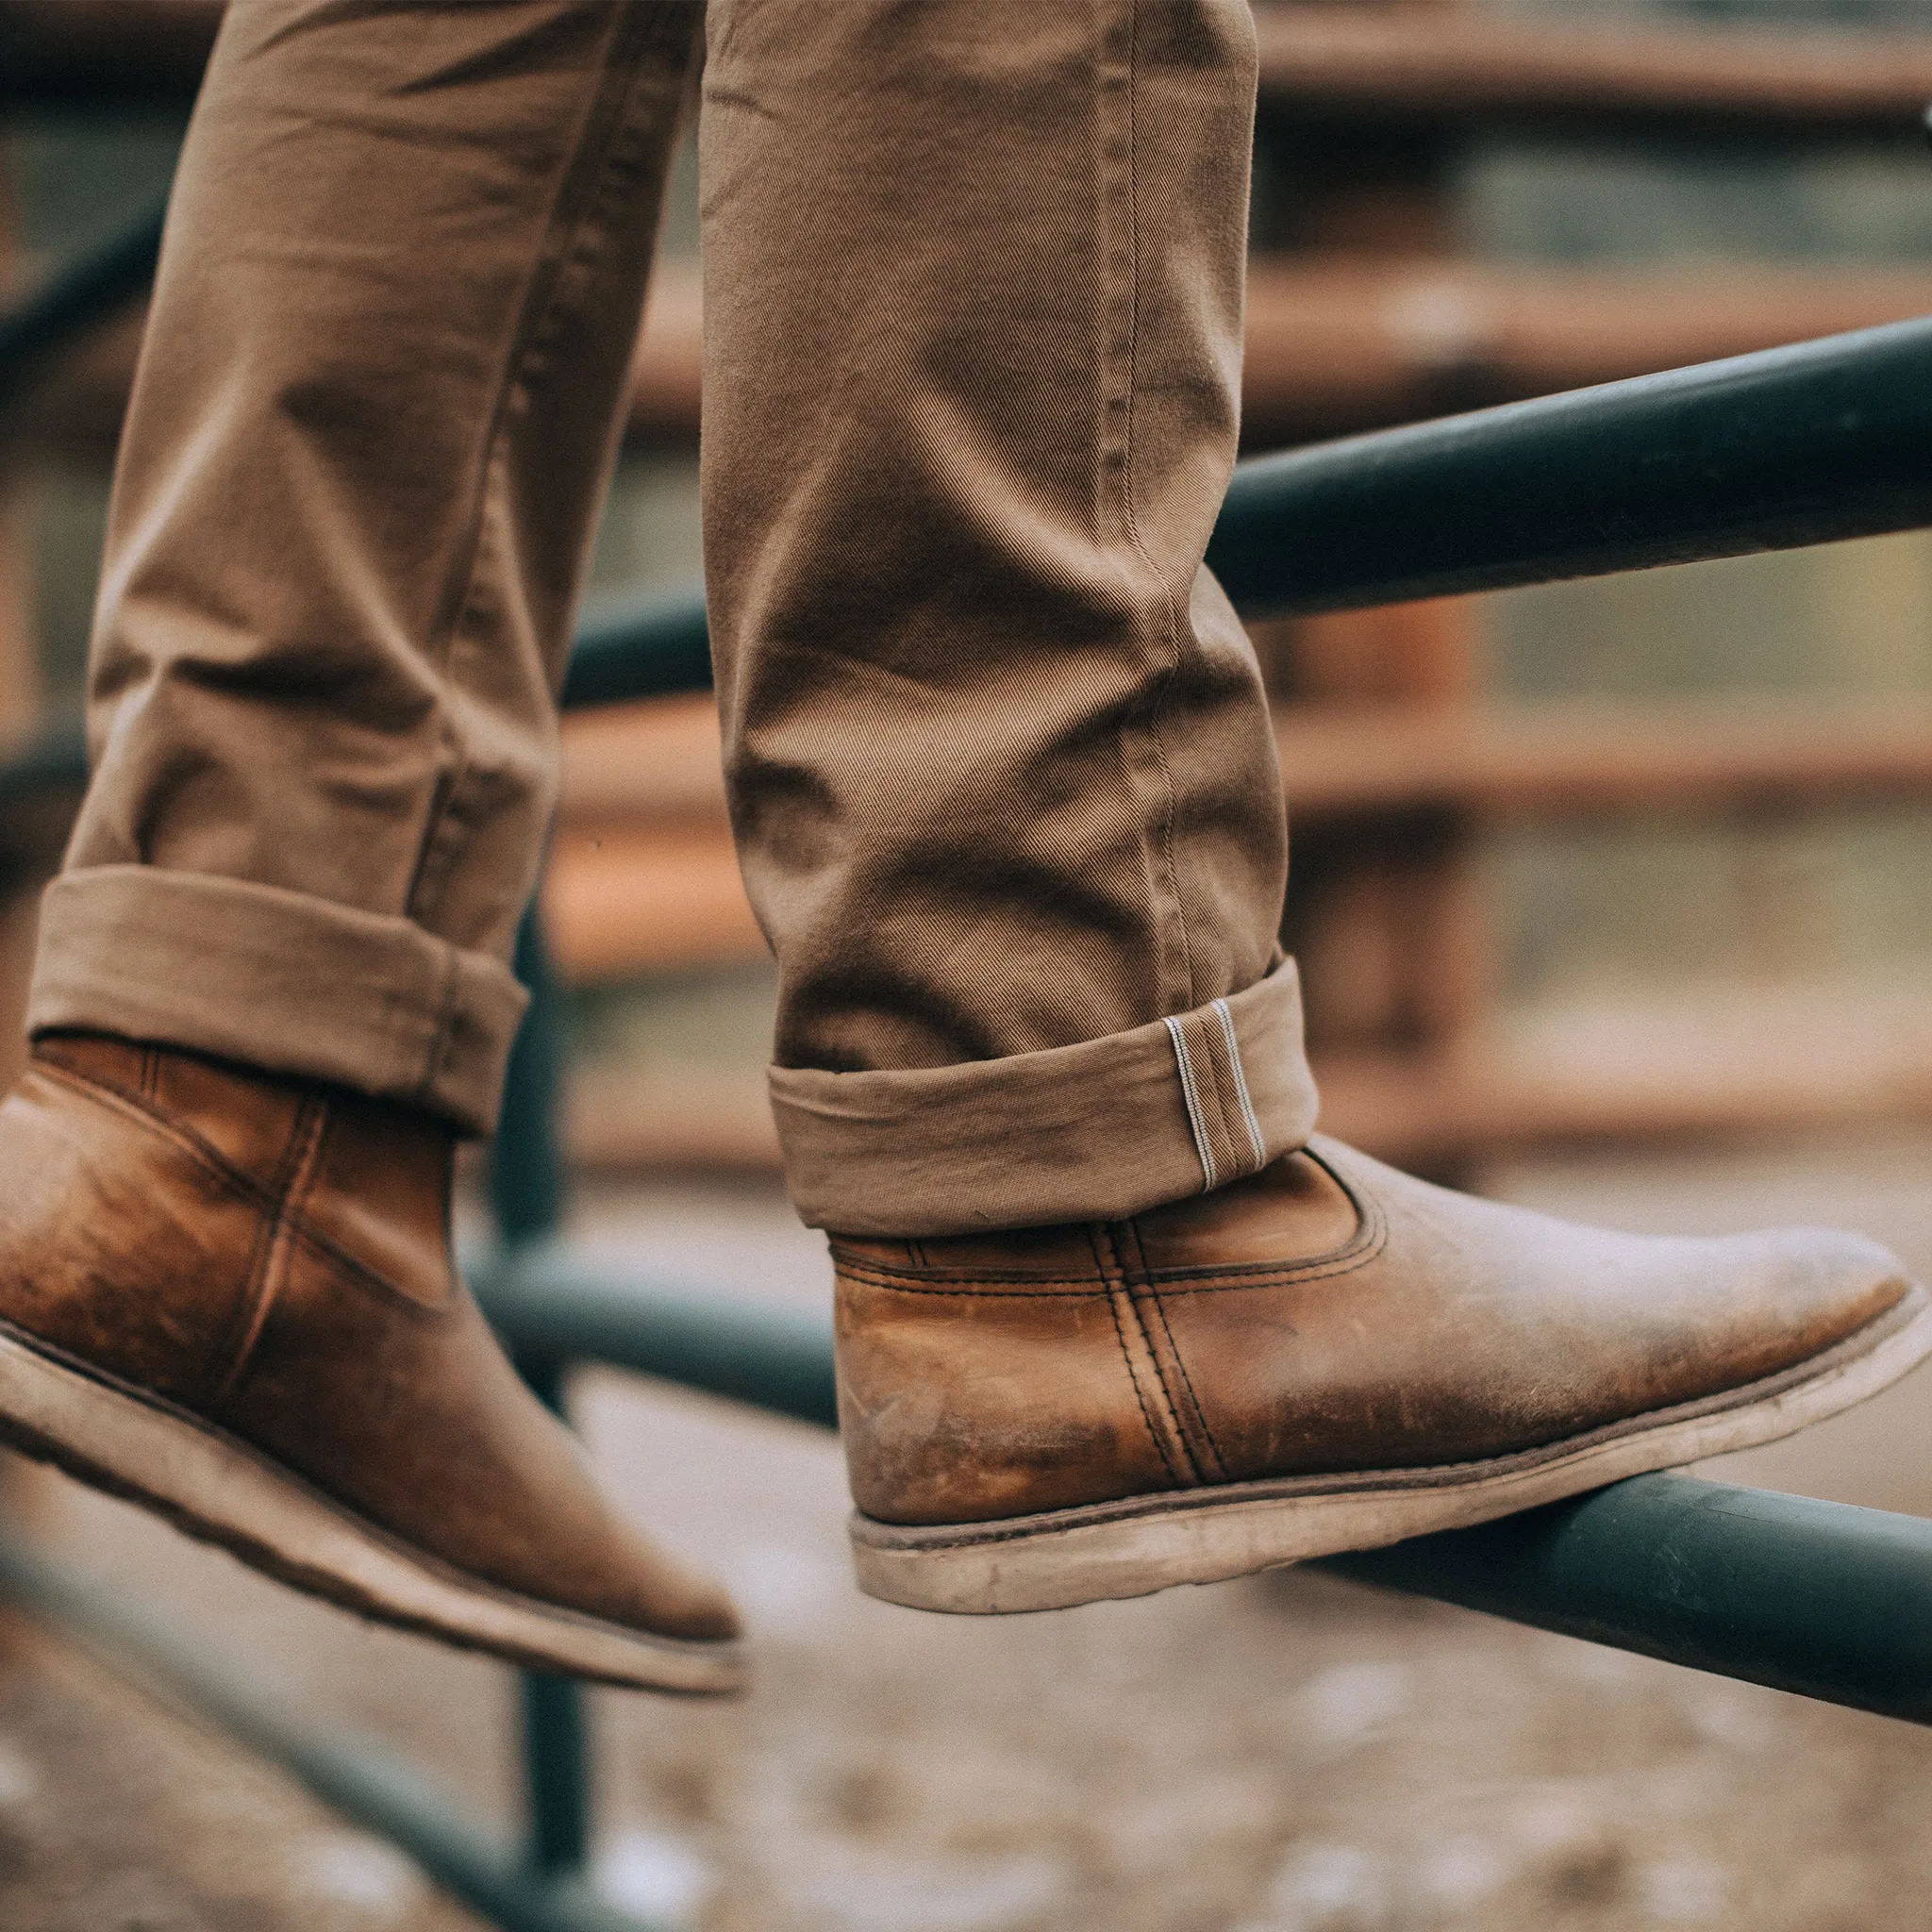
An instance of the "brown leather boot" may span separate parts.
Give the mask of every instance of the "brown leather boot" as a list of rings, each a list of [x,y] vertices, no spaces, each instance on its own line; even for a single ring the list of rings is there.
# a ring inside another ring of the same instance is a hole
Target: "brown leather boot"
[[[896,1603],[956,1612],[1028,1611],[1208,1581],[1492,1518],[1638,1474],[1768,1441],[1874,1393],[1932,1352],[1932,1305],[1884,1250],[1858,1238],[1798,1230],[1712,1240],[1649,1239],[1595,1231],[1437,1189],[1324,1139],[1246,1181],[1124,1221],[924,1241],[835,1239],[841,1414],[854,1496],[853,1537],[861,1588]]]
[[[601,1496],[569,1432],[525,1390],[451,1267],[447,1236],[452,1136],[429,1118],[336,1091],[117,1040],[74,1035],[43,1039],[0,1118],[0,1437],[98,1487],[139,1502],[283,1581],[381,1620],[545,1670],[674,1691],[732,1690],[741,1677],[737,1619],[727,1598],[643,1542]]]

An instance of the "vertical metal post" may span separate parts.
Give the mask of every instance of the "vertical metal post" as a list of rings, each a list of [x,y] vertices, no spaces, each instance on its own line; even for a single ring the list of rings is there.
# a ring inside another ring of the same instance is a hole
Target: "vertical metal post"
[[[31,507],[23,472],[13,450],[0,450],[0,735],[16,740],[35,722],[40,698],[39,627],[35,592],[37,563],[31,531]],[[25,1020],[34,940],[34,903],[43,874],[0,880],[0,1082],[9,1088],[24,1069],[26,1047]],[[15,195],[15,175],[8,150],[0,145],[0,280],[8,279],[24,253]]]
[[[508,1248],[545,1240],[555,1233],[562,1217],[566,1181],[558,1147],[557,1120],[563,1046],[558,998],[535,905],[525,912],[516,941],[514,969],[531,999],[508,1059],[501,1112],[490,1163],[490,1196],[500,1240]]]
[[[519,929],[514,967],[531,999],[508,1061],[503,1105],[490,1166],[490,1195],[500,1241],[507,1252],[548,1239],[560,1224],[566,1182],[557,1136],[562,1043],[557,994],[534,904]],[[588,1860],[591,1818],[588,1732],[581,1687],[572,1680],[528,1672],[522,1675],[520,1709],[528,1824],[526,1857],[533,1871],[549,1877],[581,1870]],[[517,1366],[537,1395],[560,1415],[565,1415],[565,1362],[554,1357],[520,1357]]]

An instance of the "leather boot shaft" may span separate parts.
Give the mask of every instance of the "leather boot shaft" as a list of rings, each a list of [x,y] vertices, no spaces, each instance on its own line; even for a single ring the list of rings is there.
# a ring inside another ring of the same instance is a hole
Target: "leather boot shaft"
[[[0,1433],[89,1479],[151,1503],[273,1574],[379,1617],[552,1668],[685,1690],[728,1689],[737,1679],[736,1615],[721,1592],[648,1544],[602,1497],[573,1438],[523,1385],[454,1269],[448,1242],[454,1133],[438,1120],[359,1094],[107,1036],[44,1036],[0,1123]]]
[[[918,1524],[986,1520],[1257,1479],[1458,1464],[1508,1455],[1756,1384],[1828,1349],[1896,1306],[1907,1286],[1890,1256],[1856,1237],[1792,1231],[1713,1240],[1655,1240],[1589,1229],[1432,1187],[1321,1140],[1247,1181],[1127,1220],[924,1241],[836,1241],[841,1421],[858,1507],[881,1521]]]

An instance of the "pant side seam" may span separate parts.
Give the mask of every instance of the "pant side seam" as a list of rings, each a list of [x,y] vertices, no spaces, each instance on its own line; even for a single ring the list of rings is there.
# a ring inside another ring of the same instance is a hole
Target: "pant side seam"
[[[1211,1191],[1216,1183],[1217,1171],[1194,1071],[1180,1021],[1170,1015],[1164,1023],[1172,1042],[1187,1117],[1203,1176],[1203,1192]]]
[[[1212,1002],[1212,1009],[1219,1019],[1227,1048],[1238,1101],[1250,1141],[1255,1162],[1252,1172],[1259,1172],[1267,1163],[1266,1142],[1250,1092],[1241,1061],[1238,1038],[1227,999],[1221,997]]]
[[[456,1041],[456,1020],[462,990],[462,974],[459,955],[455,947],[445,945],[441,964],[442,977],[431,1030],[424,1047],[417,1094],[426,1097],[437,1091]]]
[[[446,678],[469,643],[469,623],[482,608],[482,594],[492,559],[491,512],[502,501],[512,401],[530,370],[532,355],[548,334],[570,279],[569,272],[582,258],[582,227],[600,202],[600,187],[623,150],[626,103],[636,84],[642,57],[662,28],[653,16],[640,17],[621,10],[605,52],[602,72],[558,182],[542,232],[547,243],[568,223],[554,257],[541,246],[510,334],[491,412],[460,598],[453,609],[439,658]],[[435,790],[404,908],[405,915],[421,924],[432,916],[456,865],[458,834],[448,831],[473,767],[471,743],[445,709],[441,724],[446,741],[454,744],[453,767]],[[583,164],[600,141],[604,150],[592,166]],[[623,55],[634,45],[639,60],[626,67]],[[577,208],[565,215],[574,194]]]
[[[1127,302],[1120,508],[1130,546],[1160,595],[1166,614],[1165,640],[1169,657],[1146,710],[1146,731],[1159,774],[1161,789],[1160,868],[1164,871],[1185,985],[1177,989],[1163,983],[1157,991],[1157,1003],[1167,1009],[1191,1010],[1196,1004],[1191,942],[1179,880],[1175,847],[1176,792],[1160,729],[1161,712],[1180,667],[1182,652],[1180,614],[1174,593],[1141,535],[1136,509],[1135,422],[1138,389],[1141,241],[1140,227],[1138,98],[1140,13],[1138,0],[1124,0],[1126,22],[1125,136],[1125,208],[1127,231]]]

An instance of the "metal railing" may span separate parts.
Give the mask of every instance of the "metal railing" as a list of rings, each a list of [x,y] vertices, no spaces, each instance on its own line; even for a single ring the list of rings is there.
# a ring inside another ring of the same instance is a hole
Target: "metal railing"
[[[1366,606],[1413,595],[1543,581],[1932,525],[1932,322],[1915,322],[1337,442],[1241,465],[1208,553],[1238,606],[1251,614]],[[1335,1573],[1689,1665],[1918,1723],[1932,1723],[1932,1522],[1661,1474],[1488,1525],[1327,1561]],[[533,918],[520,939],[518,966],[533,995],[512,1058],[490,1182],[498,1242],[466,1266],[478,1298],[539,1394],[559,1407],[573,1363],[609,1363],[826,1427],[835,1423],[829,1324],[587,1267],[558,1241],[564,1182],[555,1128],[562,1054],[558,1004]],[[579,1689],[529,1675],[523,1691],[529,1831],[515,1848],[468,1824],[416,1774],[360,1742],[311,1732],[219,1660],[7,1541],[0,1542],[0,1591],[194,1705],[353,1819],[386,1835],[483,1916],[516,1932],[640,1932],[586,1881],[591,1788]],[[604,617],[579,637],[564,690],[567,705],[592,705],[700,688],[709,679],[702,601],[685,597]],[[130,292],[130,264],[153,258],[153,221],[0,322],[0,394],[37,356]],[[0,771],[0,804],[78,777],[82,757],[71,727]]]
[[[1236,469],[1206,557],[1241,615],[1250,619],[1327,611],[1650,568],[1932,526],[1932,319],[1918,319],[1246,460]],[[608,703],[703,687],[708,678],[701,593],[607,612],[583,636],[563,693],[566,705]]]

